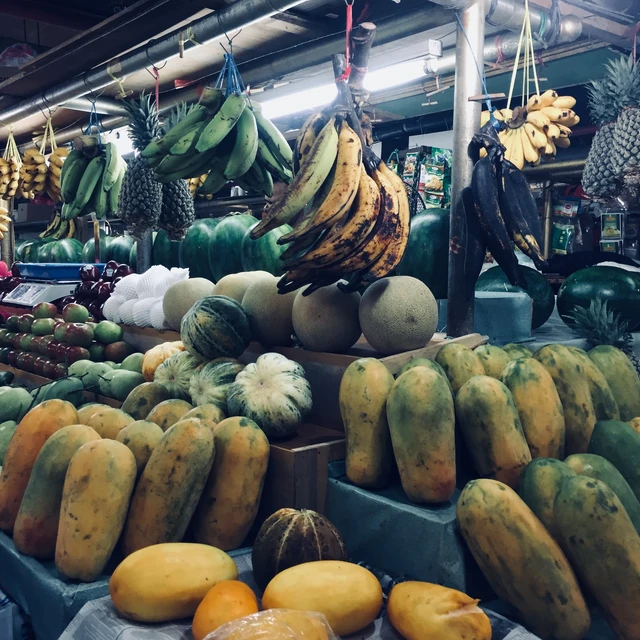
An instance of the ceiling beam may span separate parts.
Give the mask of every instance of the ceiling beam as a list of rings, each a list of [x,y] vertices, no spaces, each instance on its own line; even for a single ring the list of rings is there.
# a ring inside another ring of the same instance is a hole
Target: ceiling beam
[[[336,29],[336,21],[328,18],[322,18],[306,15],[298,11],[293,10],[290,10],[273,15],[271,19],[277,21],[286,23],[295,26],[308,32],[314,33],[317,37],[332,34]]]
[[[14,0],[0,0],[0,14],[10,15],[15,17],[52,25],[65,27],[77,31],[83,31],[92,27],[102,20],[105,16],[70,8],[58,9],[50,3],[36,0],[22,0],[18,3]]]

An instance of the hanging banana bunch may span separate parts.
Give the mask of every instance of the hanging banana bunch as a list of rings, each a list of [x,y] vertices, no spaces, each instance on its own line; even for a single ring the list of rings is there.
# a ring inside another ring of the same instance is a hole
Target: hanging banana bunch
[[[55,202],[62,202],[61,185],[61,178],[62,168],[66,158],[70,152],[69,147],[58,147],[56,143],[55,136],[51,120],[51,118],[48,118],[46,127],[48,128],[49,142],[51,152],[48,159],[49,161],[46,183],[46,190],[51,199]]]
[[[4,238],[5,234],[9,232],[9,226],[12,221],[12,219],[8,210],[6,207],[0,206],[0,240]]]
[[[21,161],[20,156],[12,131],[10,131],[5,149],[2,158],[0,158],[0,198],[7,199],[14,197],[16,194],[19,186]]]

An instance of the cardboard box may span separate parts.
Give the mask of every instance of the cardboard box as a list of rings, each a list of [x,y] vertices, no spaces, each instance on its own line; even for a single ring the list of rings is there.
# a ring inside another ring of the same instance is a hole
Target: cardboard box
[[[40,205],[32,203],[22,203],[17,206],[16,222],[50,221],[53,211],[52,207],[45,205]]]

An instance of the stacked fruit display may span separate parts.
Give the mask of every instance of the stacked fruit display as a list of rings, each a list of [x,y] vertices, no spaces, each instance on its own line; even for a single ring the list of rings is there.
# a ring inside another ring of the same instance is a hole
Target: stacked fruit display
[[[571,96],[559,96],[555,90],[548,90],[540,95],[532,95],[525,106],[508,109],[495,110],[492,115],[505,126],[498,136],[505,149],[505,158],[521,169],[527,164],[538,165],[542,158],[551,159],[556,155],[557,147],[566,148],[570,146],[571,127],[579,123],[580,119],[573,110],[577,100]],[[481,122],[483,126],[489,121],[491,113],[484,110]]]

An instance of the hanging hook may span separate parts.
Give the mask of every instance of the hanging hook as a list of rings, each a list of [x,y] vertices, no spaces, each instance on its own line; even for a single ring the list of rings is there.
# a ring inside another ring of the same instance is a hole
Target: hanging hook
[[[118,86],[119,88],[119,92],[116,98],[123,99],[133,94],[133,90],[126,91],[124,87],[124,83],[125,77],[119,78],[115,74],[121,71],[121,67],[120,62],[116,60],[112,67],[110,62],[107,67],[107,73]]]

